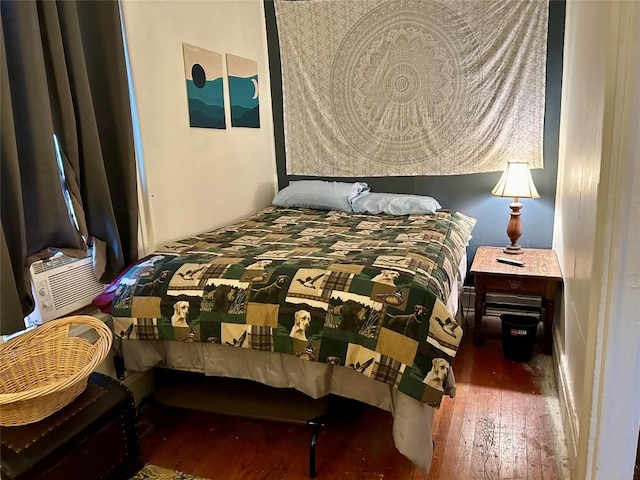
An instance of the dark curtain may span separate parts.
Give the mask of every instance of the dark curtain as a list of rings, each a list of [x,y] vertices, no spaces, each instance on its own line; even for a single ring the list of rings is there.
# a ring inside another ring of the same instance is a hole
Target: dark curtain
[[[122,33],[117,1],[8,1],[0,2],[1,26],[1,90],[1,230],[2,290],[0,328],[2,335],[24,328],[23,316],[31,312],[33,307],[28,278],[28,263],[58,249],[80,257],[86,250],[87,244],[96,246],[105,270],[98,275],[103,282],[109,281],[137,258],[137,202],[135,157]],[[72,223],[64,198],[52,135],[57,135],[60,144],[66,186],[76,210],[79,228]]]

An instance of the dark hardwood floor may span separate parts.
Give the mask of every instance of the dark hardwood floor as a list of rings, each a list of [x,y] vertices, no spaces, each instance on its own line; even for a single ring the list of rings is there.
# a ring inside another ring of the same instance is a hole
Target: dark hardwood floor
[[[505,360],[502,354],[499,318],[484,320],[487,333],[483,347],[473,347],[471,329],[467,330],[454,364],[458,392],[453,399],[447,397],[435,416],[433,433],[436,444],[431,470],[427,477],[394,448],[392,436],[392,418],[390,413],[359,403],[337,399],[333,403],[327,426],[319,436],[317,451],[317,478],[335,480],[371,479],[414,480],[480,479],[487,480],[566,480],[570,479],[564,436],[561,430],[557,394],[551,359],[541,353],[541,326],[532,359],[527,364]],[[212,414],[166,407],[151,403],[142,408],[140,418],[142,451],[145,462],[216,480],[272,480],[308,478],[308,449],[311,429],[306,426]]]

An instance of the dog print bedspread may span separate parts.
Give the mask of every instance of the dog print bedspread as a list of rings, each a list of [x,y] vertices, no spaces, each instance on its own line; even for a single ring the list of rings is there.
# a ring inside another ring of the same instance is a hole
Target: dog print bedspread
[[[386,383],[412,397],[437,407],[443,395],[443,384],[463,333],[445,304],[476,220],[457,212],[440,211],[433,215],[400,216],[351,214],[343,212],[270,207],[242,222],[164,246],[138,262],[119,280],[112,306],[115,334],[128,339],[209,342],[225,348],[246,348],[287,353],[309,361],[316,361],[353,369],[372,379]]]

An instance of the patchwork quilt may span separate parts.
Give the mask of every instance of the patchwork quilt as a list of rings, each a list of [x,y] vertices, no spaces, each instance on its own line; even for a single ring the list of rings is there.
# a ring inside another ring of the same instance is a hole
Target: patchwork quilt
[[[270,207],[241,222],[166,245],[141,260],[126,272],[119,281],[112,306],[115,333],[123,338],[143,340],[165,340],[219,344],[221,348],[246,348],[291,354],[303,359],[352,369],[374,380],[383,382],[418,400],[438,407],[443,394],[443,384],[464,332],[445,304],[456,278],[458,268],[476,220],[460,213],[442,210],[433,215],[393,216]]]

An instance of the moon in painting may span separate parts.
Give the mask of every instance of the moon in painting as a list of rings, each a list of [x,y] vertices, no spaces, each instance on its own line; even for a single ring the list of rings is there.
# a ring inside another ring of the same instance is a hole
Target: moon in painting
[[[254,94],[252,98],[252,99],[256,99],[258,96],[258,91],[259,93],[258,87],[259,89],[258,83],[256,79],[251,79],[252,82],[254,86]]]

